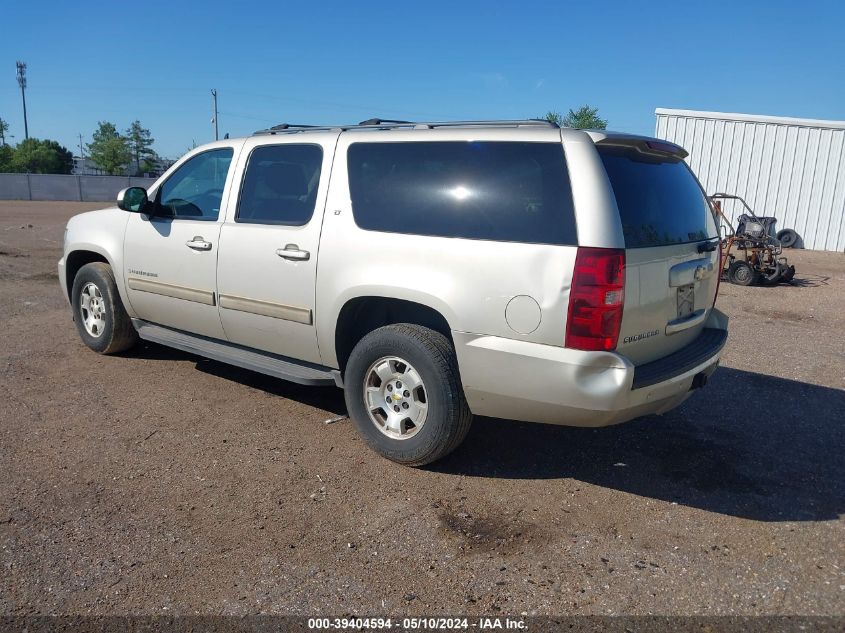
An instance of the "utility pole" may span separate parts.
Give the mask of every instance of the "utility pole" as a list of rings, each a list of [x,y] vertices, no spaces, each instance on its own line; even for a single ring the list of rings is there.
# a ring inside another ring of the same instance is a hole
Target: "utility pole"
[[[215,140],[219,140],[218,129],[218,121],[217,98],[217,89],[211,89],[211,94],[213,98],[213,116],[212,121],[214,124]]]
[[[0,117],[0,146],[6,146],[6,131],[8,127],[7,123]]]
[[[80,173],[84,175],[85,171],[85,157],[83,147],[83,136],[80,132],[78,135],[79,140],[80,156]]]
[[[17,81],[20,87],[22,95],[23,109],[25,132],[25,139],[28,139],[28,125],[26,108],[25,91],[27,85],[26,76],[27,63],[20,61],[16,61],[17,75]]]

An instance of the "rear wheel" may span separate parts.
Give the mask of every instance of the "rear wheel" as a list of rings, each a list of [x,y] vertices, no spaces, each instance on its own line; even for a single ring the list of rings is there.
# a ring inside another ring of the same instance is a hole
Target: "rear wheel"
[[[110,265],[100,262],[93,262],[81,267],[74,279],[72,290],[72,302],[76,327],[83,342],[94,351],[104,354],[111,354],[126,350],[133,346],[137,340],[137,334],[121,301]]]
[[[369,447],[384,457],[406,465],[419,466],[438,460],[454,450],[465,437],[470,427],[472,416],[464,397],[453,347],[444,335],[428,328],[411,324],[398,324],[382,327],[366,335],[354,348],[347,364],[344,379],[346,403],[351,419]]]
[[[744,286],[749,286],[754,284],[757,279],[757,274],[750,264],[744,261],[734,261],[730,266],[728,270],[728,280],[734,284]]]

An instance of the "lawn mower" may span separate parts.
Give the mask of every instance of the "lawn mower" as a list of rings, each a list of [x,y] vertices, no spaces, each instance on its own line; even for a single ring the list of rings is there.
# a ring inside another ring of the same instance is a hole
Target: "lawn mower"
[[[795,266],[789,264],[786,257],[782,256],[783,243],[776,237],[775,226],[777,221],[776,217],[757,217],[741,196],[722,193],[715,193],[710,196],[714,209],[721,220],[721,226],[725,228],[721,242],[721,264],[722,274],[733,284],[748,286],[756,284],[772,286],[782,282],[789,283],[795,275]],[[738,216],[736,228],[722,210],[721,200],[737,200],[743,205],[745,212]]]

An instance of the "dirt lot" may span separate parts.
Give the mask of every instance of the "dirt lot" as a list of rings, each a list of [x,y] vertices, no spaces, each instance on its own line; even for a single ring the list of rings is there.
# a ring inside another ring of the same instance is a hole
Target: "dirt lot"
[[[74,203],[0,203],[0,611],[5,614],[394,614],[845,614],[845,255],[789,251],[798,268],[795,286],[743,288],[723,284],[719,305],[732,319],[729,347],[710,385],[673,413],[602,430],[571,429],[478,418],[465,444],[447,460],[422,471],[396,466],[367,452],[348,421],[326,426],[322,421],[345,411],[340,390],[298,387],[147,343],[118,358],[92,354],[78,339],[56,277],[64,223],[71,214],[98,206]]]

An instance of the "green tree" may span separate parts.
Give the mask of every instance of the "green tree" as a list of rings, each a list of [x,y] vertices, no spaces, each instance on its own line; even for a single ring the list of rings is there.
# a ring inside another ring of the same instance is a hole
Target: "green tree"
[[[9,126],[7,122],[0,118],[0,146],[6,146],[6,134],[9,130]]]
[[[603,119],[598,116],[598,109],[588,105],[584,105],[576,110],[570,109],[567,115],[563,117],[562,122],[565,127],[584,129],[606,129],[607,125],[607,120]]]
[[[607,125],[607,120],[601,119],[598,115],[598,109],[585,105],[576,110],[570,109],[567,115],[563,115],[557,111],[549,111],[541,118],[559,125],[557,126],[584,129],[606,129]]]
[[[71,152],[54,140],[30,138],[18,144],[13,150],[10,163],[11,171],[19,173],[33,173],[70,174],[73,167],[73,156]]]
[[[0,173],[9,173],[13,171],[12,161],[13,155],[13,148],[7,145],[0,145]]]
[[[112,175],[120,174],[132,159],[132,155],[127,138],[120,135],[112,122],[98,122],[98,129],[92,134],[92,142],[87,145],[90,159],[101,169]]]
[[[134,160],[134,166],[136,170],[136,175],[152,171],[156,157],[156,153],[151,149],[154,142],[149,129],[143,128],[139,121],[135,119],[126,131],[125,135],[129,149]]]
[[[154,159],[144,159],[141,164],[136,175],[142,176],[145,174],[154,174],[157,169],[157,165]]]
[[[563,118],[560,112],[549,110],[544,116],[539,118],[547,120],[559,126],[563,126]]]

